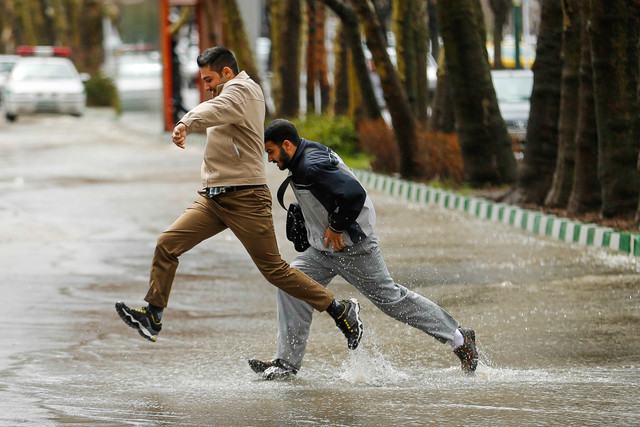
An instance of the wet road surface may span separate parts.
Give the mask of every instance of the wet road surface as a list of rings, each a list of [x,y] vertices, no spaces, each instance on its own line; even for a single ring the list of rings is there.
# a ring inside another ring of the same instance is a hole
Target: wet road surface
[[[361,300],[365,334],[359,349],[351,353],[329,316],[316,312],[305,362],[296,379],[276,382],[263,382],[247,367],[247,358],[273,356],[276,336],[275,289],[264,281],[234,236],[226,231],[183,255],[157,344],[146,341],[119,319],[113,307],[117,300],[140,306],[147,287],[149,265],[157,236],[196,198],[203,141],[193,137],[184,151],[174,147],[153,123],[114,117],[109,111],[91,110],[85,118],[45,116],[20,119],[12,125],[0,120],[0,323],[0,425],[105,425],[268,426],[301,425],[361,426],[374,425],[639,425],[640,344],[638,340],[640,288],[637,259],[617,252],[562,243],[432,206],[423,206],[372,193],[379,220],[377,230],[385,260],[395,280],[437,302],[466,326],[476,329],[481,361],[476,376],[464,376],[450,348],[416,330],[387,317],[340,279],[329,287],[340,298],[355,296]],[[284,237],[284,211],[275,202],[274,213],[283,258],[291,260],[296,253]],[[285,174],[268,164],[269,186],[275,191]]]

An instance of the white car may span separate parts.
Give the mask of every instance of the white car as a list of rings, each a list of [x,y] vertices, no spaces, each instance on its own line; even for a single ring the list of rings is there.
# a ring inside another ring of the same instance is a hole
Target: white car
[[[116,68],[114,78],[123,111],[161,111],[163,107],[163,70],[160,53],[156,52],[141,52],[139,53],[124,53],[116,59]]]
[[[511,69],[505,70],[492,70],[491,75],[500,111],[510,135],[522,143],[525,139],[530,109],[530,100],[533,84],[533,72],[528,69],[517,70]]]
[[[1,101],[3,91],[9,74],[11,71],[14,65],[20,57],[16,55],[0,55],[0,99]]]
[[[14,121],[20,115],[44,113],[69,114],[75,116],[80,116],[84,114],[86,107],[86,93],[83,81],[89,77],[85,74],[80,75],[71,61],[67,58],[55,57],[23,57],[16,62],[6,82],[4,90],[2,107],[7,120]]]

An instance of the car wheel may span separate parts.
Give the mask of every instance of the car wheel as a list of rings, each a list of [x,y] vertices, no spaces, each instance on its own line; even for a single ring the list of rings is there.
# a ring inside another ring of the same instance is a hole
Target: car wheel
[[[10,122],[14,122],[17,118],[17,116],[13,114],[7,113],[5,115],[6,119]]]

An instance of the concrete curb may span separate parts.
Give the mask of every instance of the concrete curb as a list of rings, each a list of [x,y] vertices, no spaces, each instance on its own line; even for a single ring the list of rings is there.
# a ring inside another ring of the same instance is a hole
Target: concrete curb
[[[390,195],[403,198],[410,201],[439,206],[446,209],[450,209],[468,213],[479,218],[514,226],[535,234],[552,238],[561,241],[591,246],[614,249],[633,256],[640,256],[640,235],[632,233],[617,231],[611,228],[584,223],[539,212],[471,196],[464,196],[453,192],[432,187],[425,184],[407,181],[396,178],[360,170],[354,170],[355,174],[364,186]]]

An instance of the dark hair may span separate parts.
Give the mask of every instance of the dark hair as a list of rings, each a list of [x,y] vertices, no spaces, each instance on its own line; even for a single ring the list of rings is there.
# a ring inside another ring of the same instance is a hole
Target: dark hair
[[[286,140],[292,142],[294,146],[298,146],[300,142],[300,137],[294,124],[287,120],[283,119],[274,119],[265,129],[264,138],[265,142],[270,141],[277,145],[281,145]]]
[[[236,59],[233,53],[229,50],[220,46],[205,49],[197,58],[198,67],[201,68],[208,66],[211,71],[221,74],[224,67],[228,67],[233,71],[234,75],[237,75],[239,71]]]

